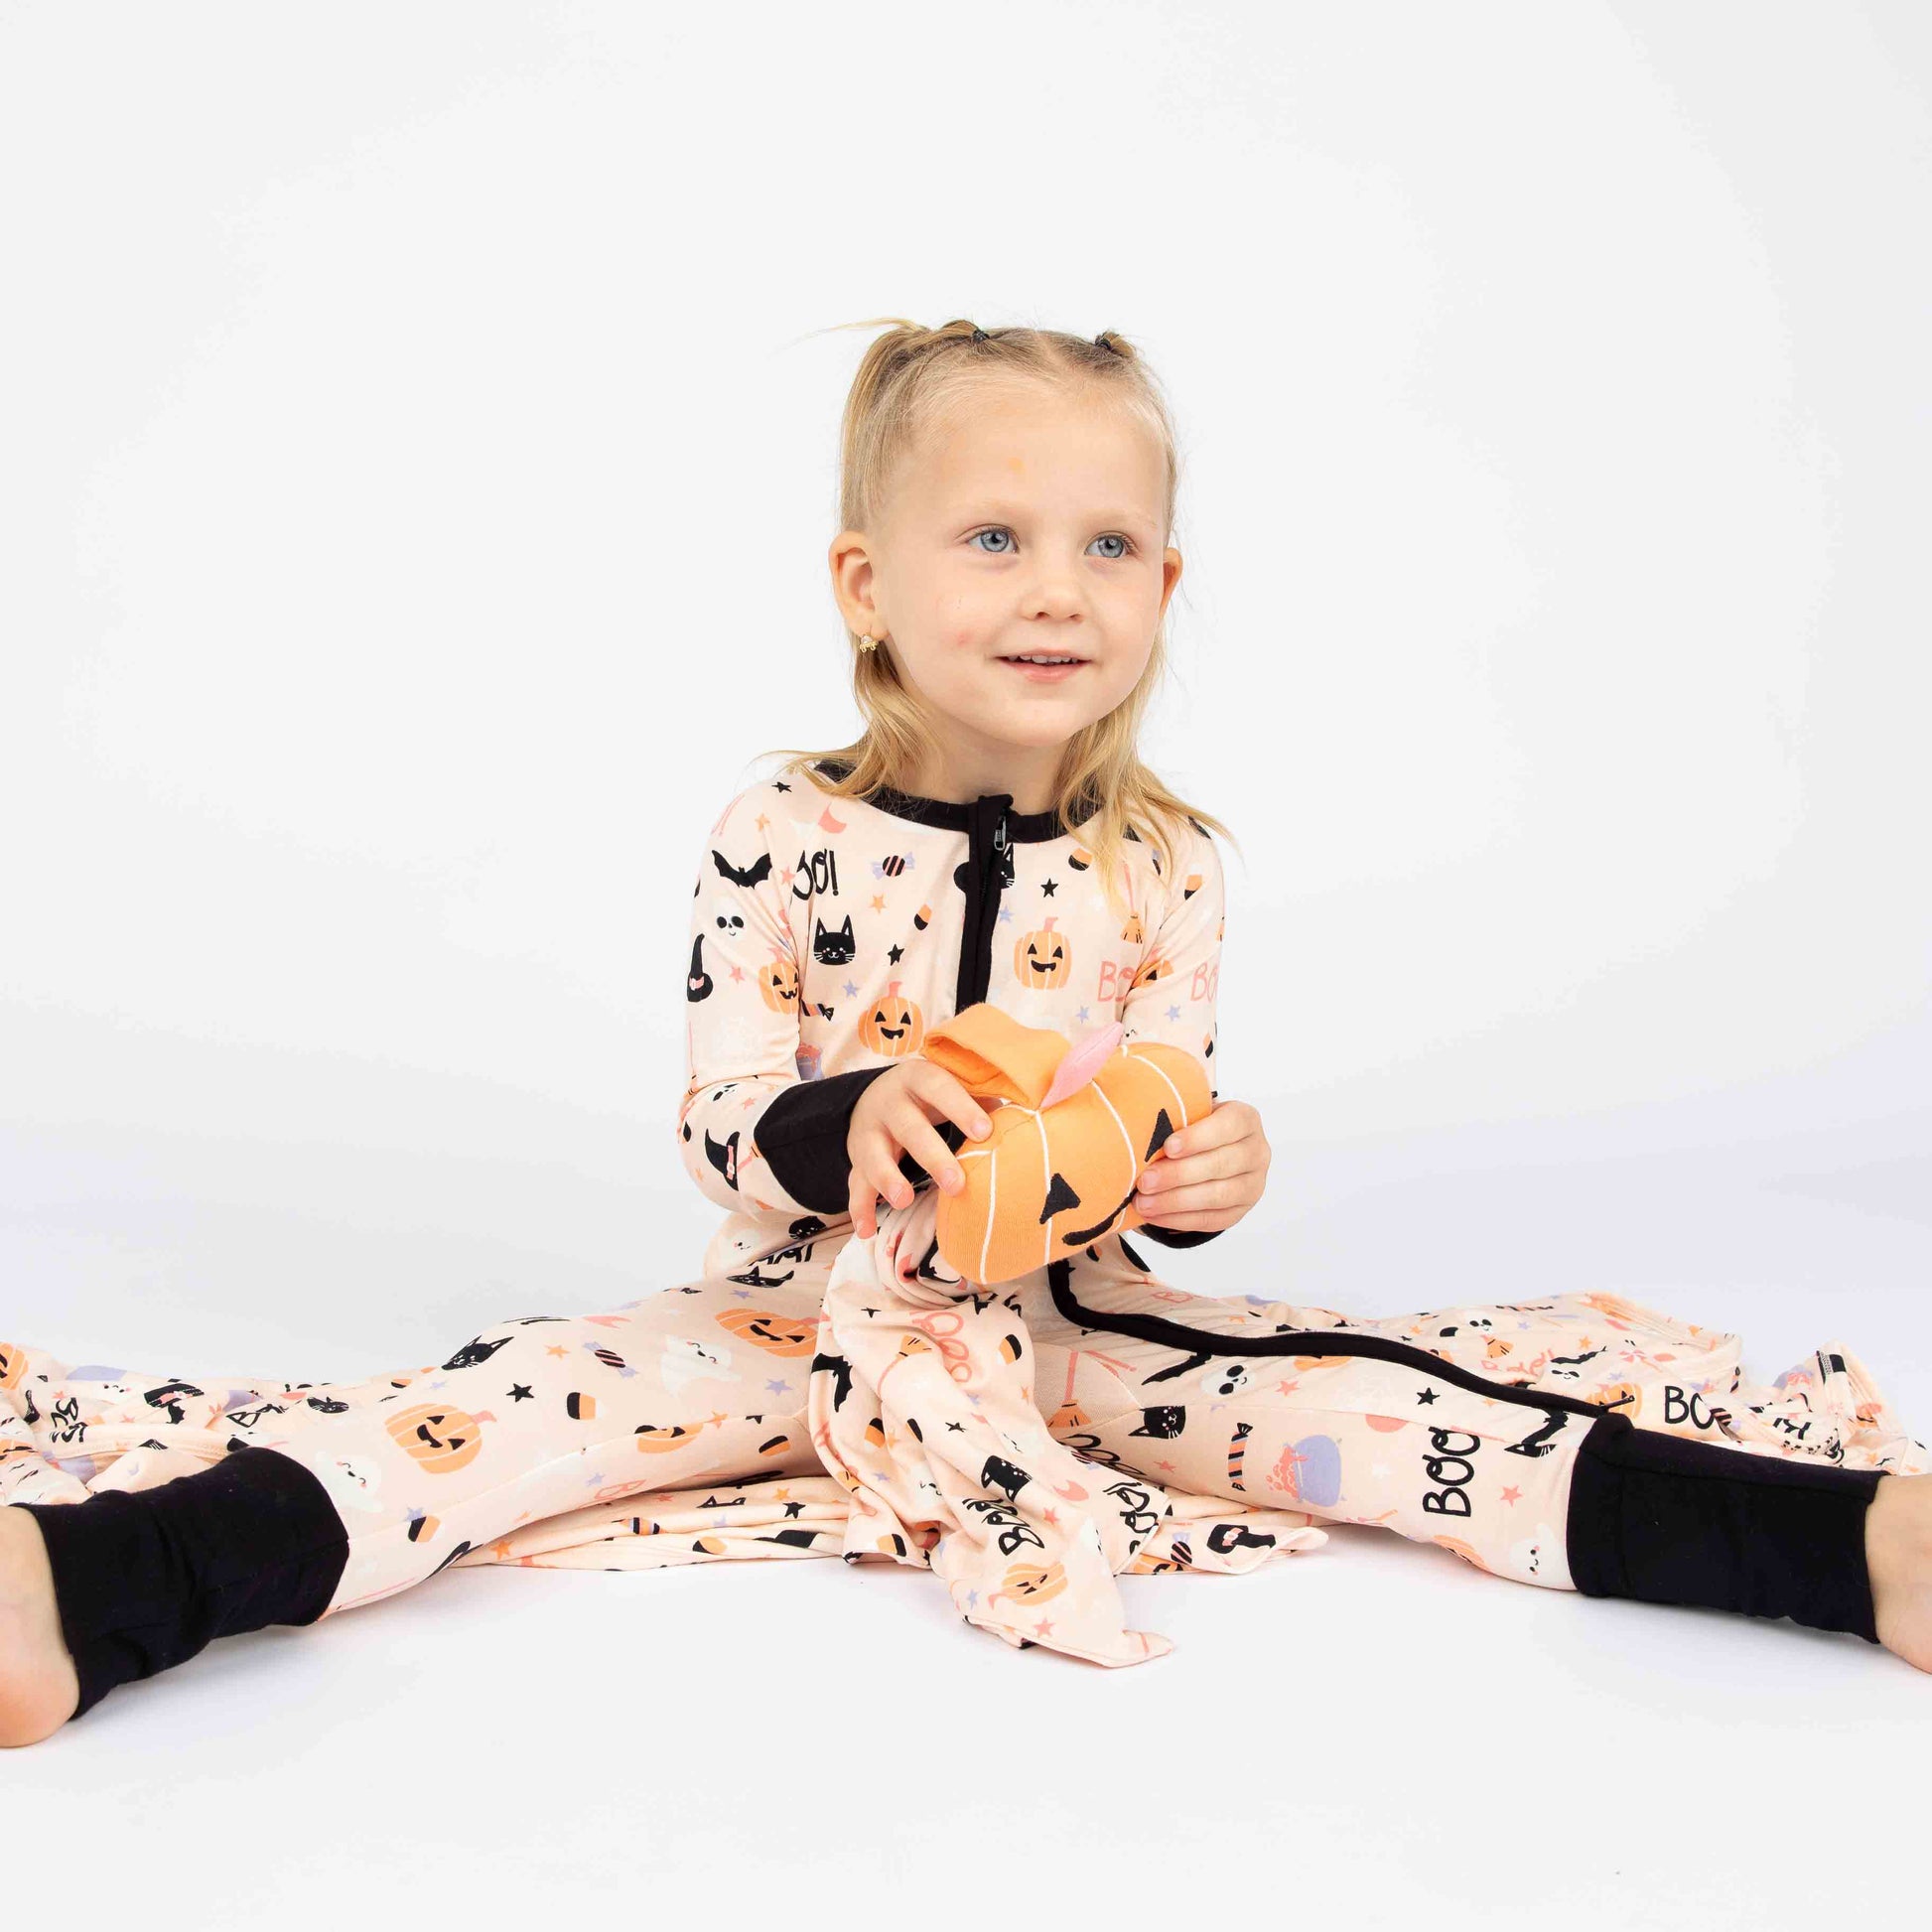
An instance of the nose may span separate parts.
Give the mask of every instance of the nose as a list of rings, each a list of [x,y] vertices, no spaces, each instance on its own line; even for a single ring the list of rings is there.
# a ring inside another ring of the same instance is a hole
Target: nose
[[[1065,620],[1080,617],[1084,608],[1084,600],[1073,573],[1047,566],[1024,603],[1029,617],[1053,620]]]

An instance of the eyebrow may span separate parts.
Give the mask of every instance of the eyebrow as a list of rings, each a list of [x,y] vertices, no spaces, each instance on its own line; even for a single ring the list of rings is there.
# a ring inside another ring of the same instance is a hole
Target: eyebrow
[[[949,513],[964,520],[982,520],[996,518],[1008,520],[1024,520],[1028,512],[1023,507],[998,500],[978,500],[958,505]],[[1159,520],[1153,513],[1120,508],[1111,508],[1094,513],[1087,521],[1099,522],[1153,524]]]

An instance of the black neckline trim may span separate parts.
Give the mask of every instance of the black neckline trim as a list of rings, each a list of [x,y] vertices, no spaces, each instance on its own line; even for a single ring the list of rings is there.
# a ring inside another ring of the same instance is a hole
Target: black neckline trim
[[[947,801],[901,792],[890,786],[880,786],[863,801],[891,814],[949,831],[970,832],[975,804]],[[1097,802],[1076,811],[1070,827],[1051,809],[1030,814],[1006,813],[1007,837],[1012,842],[1037,842],[1063,836],[1098,810]],[[854,768],[851,760],[828,759],[813,761],[813,768],[837,779]],[[982,794],[976,802],[979,807],[996,802],[1011,804],[1012,794]]]

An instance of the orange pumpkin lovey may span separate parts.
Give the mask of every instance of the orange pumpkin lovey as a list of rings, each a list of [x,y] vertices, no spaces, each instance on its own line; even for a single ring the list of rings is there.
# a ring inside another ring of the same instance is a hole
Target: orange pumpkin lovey
[[[1022,986],[1034,990],[1049,990],[1065,985],[1070,977],[1072,966],[1067,935],[1053,931],[1054,917],[1048,914],[1039,928],[1023,932],[1015,946],[1014,971]]]
[[[787,957],[776,957],[759,968],[758,974],[759,991],[765,1005],[774,1012],[787,1012],[796,1010],[799,994],[798,970],[795,961]]]
[[[737,1307],[720,1311],[715,1318],[728,1329],[771,1354],[793,1357],[811,1354],[815,1351],[817,1323],[815,1318],[782,1316],[769,1311]]]
[[[386,1432],[427,1473],[444,1474],[460,1470],[474,1460],[481,1448],[481,1419],[455,1407],[427,1404],[410,1408],[386,1418]]]
[[[919,1052],[925,1035],[922,1010],[899,992],[901,981],[894,980],[889,983],[887,995],[875,1003],[862,1019],[858,1031],[862,1043],[875,1053],[894,1058],[905,1057]]]
[[[1132,1203],[1136,1182],[1171,1134],[1207,1115],[1213,1102],[1206,1069],[1191,1053],[1165,1042],[1124,1042],[1124,1028],[1116,1021],[1072,1046],[1053,1029],[1028,1027],[988,1003],[969,1008],[928,1034],[923,1056],[952,1072],[976,1097],[1002,1100],[990,1113],[991,1132],[983,1142],[964,1141],[956,1154],[965,1184],[956,1194],[937,1193],[935,1230],[940,1256],[960,1278],[982,1286],[1005,1283],[1144,1221]]]

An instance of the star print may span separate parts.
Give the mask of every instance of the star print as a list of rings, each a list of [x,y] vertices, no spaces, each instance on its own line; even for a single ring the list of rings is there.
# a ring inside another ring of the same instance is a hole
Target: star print
[[[1522,1492],[1513,1486],[1504,1488],[1501,1493],[1501,1499],[1508,1503],[1513,1504],[1520,1499]]]
[[[591,1486],[601,1483],[603,1479],[601,1471],[592,1474],[585,1479],[585,1486]]]
[[[874,895],[871,900],[871,908],[875,911],[883,911],[885,903],[884,896]]]
[[[1035,1628],[1035,1634],[1043,1636],[1053,1628],[1051,1621],[1043,1618]]]
[[[1277,1385],[1283,1395],[1293,1394],[1299,1386],[1299,1382],[1290,1380],[1284,1380]]]
[[[1040,890],[1042,897],[1051,897],[1056,892],[1056,882],[1049,880],[1041,882]]]
[[[800,1501],[788,1501],[785,1505],[785,1514],[788,1520],[795,1518],[801,1513],[804,1506]]]
[[[967,1592],[967,1601],[970,1607],[977,1607],[978,1601],[978,1593],[976,1589],[972,1589]]]
[[[889,959],[891,963],[897,964],[902,956],[902,948],[896,943],[889,950]]]
[[[563,1345],[550,1345],[545,1352],[551,1356],[562,1357],[567,1356],[568,1350]]]
[[[855,983],[849,980],[842,985],[842,991],[849,997],[855,996],[859,989]]]
[[[735,981],[742,981],[745,977],[743,968],[735,963],[730,966],[730,977]]]
[[[780,792],[787,792],[792,788],[789,782],[782,779],[773,779],[773,788]]]
[[[780,1380],[768,1380],[764,1385],[771,1393],[784,1393],[789,1391],[791,1386],[787,1381]]]
[[[1176,1005],[1171,1005],[1167,1010],[1167,1018],[1172,1021],[1177,1021],[1180,1016],[1180,1008]]]
[[[533,1394],[528,1385],[513,1385],[508,1393],[513,1400],[521,1401],[527,1399],[533,1399]]]
[[[1076,1010],[1075,1019],[1082,1024],[1087,1024],[1089,1017],[1089,1008],[1083,1005]]]
[[[1438,1393],[1432,1389],[1419,1392],[1418,1400],[1423,1406],[1433,1405],[1438,1399]]]
[[[998,916],[998,922],[1009,922],[1012,917],[1012,911],[1010,907],[1003,905],[1000,909]]]
[[[946,1429],[953,1431],[963,1433],[964,1425],[958,1422],[947,1422]]]

